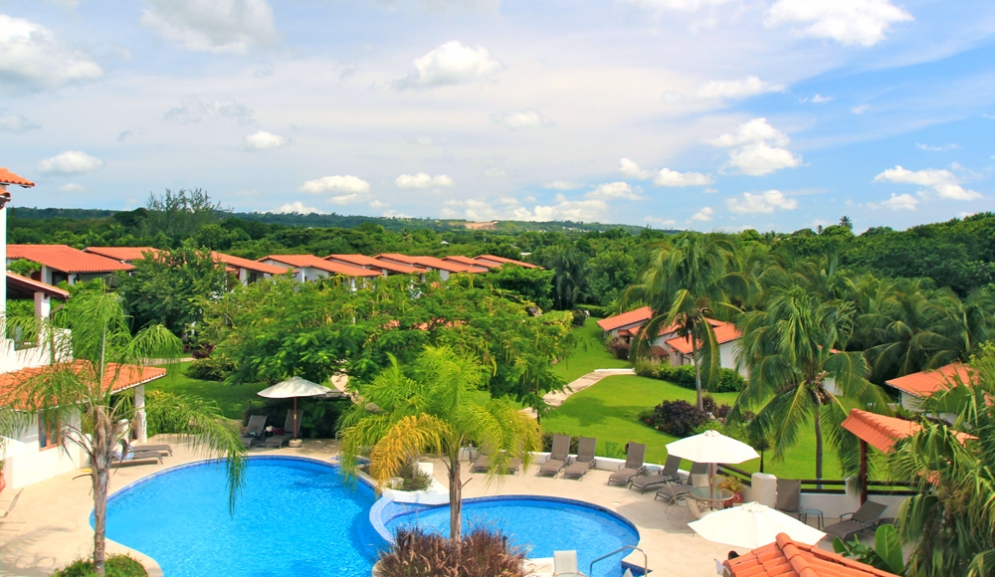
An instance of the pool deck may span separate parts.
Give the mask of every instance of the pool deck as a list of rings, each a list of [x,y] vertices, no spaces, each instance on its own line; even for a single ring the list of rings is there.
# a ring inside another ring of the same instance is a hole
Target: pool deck
[[[606,487],[609,471],[592,470],[580,481],[557,478],[537,477],[535,464],[522,474],[488,479],[486,475],[468,473],[470,463],[463,463],[464,497],[525,494],[561,497],[586,501],[613,510],[630,520],[640,531],[640,546],[648,556],[650,569],[660,576],[687,577],[703,577],[715,575],[715,559],[725,559],[731,547],[710,542],[696,535],[685,523],[685,510],[677,507],[669,519],[666,504],[654,500],[654,491],[641,494],[616,486]],[[24,487],[16,508],[27,521],[23,526],[5,523],[0,527],[0,570],[5,577],[46,577],[55,569],[92,552],[93,533],[87,520],[92,510],[89,476],[77,471]],[[166,458],[163,465],[137,465],[115,468],[112,473],[110,488],[112,493],[139,479],[175,466],[204,459],[203,455],[174,440],[159,441],[172,443],[175,455]],[[328,461],[337,454],[334,441],[306,441],[300,449],[252,449],[250,455],[275,455],[302,456]],[[127,552],[143,561],[148,559],[108,540],[108,552]],[[0,506],[4,509],[18,491],[7,488],[0,497]],[[445,468],[440,463],[435,466],[435,476],[446,486]],[[642,566],[642,557],[637,553],[627,560]],[[550,530],[556,531],[556,519],[548,519]],[[149,575],[156,577],[162,574],[155,565]]]

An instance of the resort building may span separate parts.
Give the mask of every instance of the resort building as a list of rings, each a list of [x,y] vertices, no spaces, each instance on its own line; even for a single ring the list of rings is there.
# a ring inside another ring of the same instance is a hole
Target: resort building
[[[623,337],[627,340],[636,334],[641,327],[652,318],[652,309],[648,306],[644,306],[621,314],[599,320],[597,324],[605,333],[605,338]]]
[[[294,278],[300,282],[307,282],[327,278],[334,275],[340,275],[348,278],[352,288],[356,289],[356,278],[373,278],[381,276],[382,272],[326,260],[312,255],[271,255],[259,259],[258,262],[294,271]]]
[[[385,276],[400,274],[413,275],[423,275],[424,271],[412,266],[377,259],[368,256],[356,254],[330,254],[323,259],[335,263],[363,268],[369,270],[373,270],[378,271]]]
[[[517,265],[526,268],[538,268],[537,265],[521,261],[493,255],[480,255],[472,259],[480,265],[486,266],[489,264],[493,264],[502,265],[508,263]]]
[[[485,272],[489,269],[483,267],[467,266],[433,257],[421,256],[411,256],[394,253],[383,253],[375,257],[376,260],[387,263],[404,265],[424,271],[438,272],[442,281],[447,281],[451,273],[476,273]]]
[[[133,264],[134,261],[144,258],[148,254],[158,254],[159,250],[152,247],[86,247],[83,252],[91,253],[118,261],[125,264]]]
[[[921,400],[956,383],[970,383],[973,378],[967,365],[959,362],[955,362],[936,369],[930,369],[885,381],[886,385],[896,390],[899,396],[899,404],[908,411],[920,412]],[[953,415],[940,415],[938,416],[952,422]]]
[[[893,577],[899,576],[815,546],[792,540],[787,534],[780,533],[774,542],[722,563],[723,574],[727,577]]]
[[[66,282],[71,285],[77,282],[84,282],[99,278],[107,280],[116,272],[134,270],[133,265],[92,253],[81,251],[66,245],[15,245],[6,246],[6,261],[9,265],[12,261],[23,259],[37,263],[41,267],[30,277],[49,285],[55,285],[61,282]]]
[[[234,275],[244,285],[278,276],[287,272],[287,267],[282,267],[255,261],[218,252],[212,252],[212,254],[217,261],[226,265],[226,270]]]

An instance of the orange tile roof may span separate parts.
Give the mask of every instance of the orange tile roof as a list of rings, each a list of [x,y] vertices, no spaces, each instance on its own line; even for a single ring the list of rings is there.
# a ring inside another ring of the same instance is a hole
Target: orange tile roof
[[[970,383],[973,379],[969,367],[959,362],[955,362],[939,368],[915,373],[884,382],[888,385],[918,397],[924,397],[955,383],[959,380],[962,383]]]
[[[488,272],[488,268],[478,265],[466,265],[454,262],[447,261],[429,256],[418,256],[413,258],[417,264],[439,270],[444,270],[455,273],[479,273]]]
[[[146,253],[158,254],[159,250],[152,247],[86,247],[84,251],[102,256],[123,262],[129,262],[144,258]]]
[[[843,427],[876,449],[885,453],[890,452],[896,442],[901,439],[911,436],[921,430],[922,426],[915,422],[888,416],[872,413],[854,408],[842,423]],[[955,435],[963,443],[976,437],[967,433],[959,432]]]
[[[253,271],[276,276],[286,273],[287,269],[273,265],[266,264],[255,261],[218,252],[212,252],[212,254],[217,261],[230,266],[236,269],[241,268]]]
[[[26,188],[35,186],[34,183],[22,177],[11,172],[6,168],[0,167],[0,184],[7,185],[13,184],[15,185],[19,185]]]
[[[896,575],[832,552],[823,550],[816,546],[793,541],[786,533],[780,533],[774,543],[755,549],[748,553],[722,563],[733,577],[897,577]]]
[[[312,255],[270,255],[259,260],[261,261],[270,260],[281,262],[296,267],[310,267],[334,274],[339,274],[354,277],[375,277],[380,276],[380,272],[356,266],[341,264],[322,259]]]
[[[474,258],[477,260],[484,260],[500,264],[511,263],[527,268],[538,268],[536,265],[522,261],[491,255],[481,255]]]
[[[648,305],[634,310],[597,321],[598,326],[604,331],[609,331],[635,323],[646,323],[652,316],[652,310]]]
[[[0,374],[0,400],[6,405],[10,405],[23,409],[26,404],[23,396],[20,400],[10,398],[12,394],[23,394],[16,389],[27,380],[49,372],[60,371],[67,368],[78,374],[90,372],[95,368],[88,361],[76,360],[67,363],[22,369],[17,371]],[[108,362],[103,384],[106,389],[110,389],[114,392],[118,392],[164,377],[167,369],[152,367],[140,367],[136,365],[120,365]]]
[[[402,274],[420,274],[425,271],[411,266],[394,263],[359,254],[332,254],[325,257],[325,260],[339,261],[357,266],[374,268]]]
[[[709,324],[713,327],[717,343],[721,344],[733,341],[742,337],[741,332],[736,328],[734,324],[712,319],[708,319]],[[676,337],[666,341],[667,345],[683,354],[691,354],[693,349],[689,338]]]
[[[127,271],[135,269],[132,265],[124,263],[95,254],[87,253],[65,245],[7,245],[6,258],[11,259],[26,259],[65,273],[102,273],[116,271]]]
[[[497,269],[501,267],[501,264],[487,261],[480,261],[464,256],[454,255],[444,257],[442,260],[449,261],[468,266],[479,267],[485,267],[489,269]]]
[[[396,253],[382,253],[373,257],[377,260],[389,260],[415,267],[418,265],[414,257]]]
[[[6,272],[8,291],[9,293],[11,288],[19,289],[29,293],[42,292],[46,294],[50,297],[65,299],[69,298],[70,293],[52,285],[36,280],[25,277],[9,271]]]

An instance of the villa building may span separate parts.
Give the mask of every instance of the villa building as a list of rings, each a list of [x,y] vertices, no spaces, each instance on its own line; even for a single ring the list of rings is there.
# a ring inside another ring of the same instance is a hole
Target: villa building
[[[369,270],[377,271],[386,276],[401,274],[410,275],[423,275],[424,271],[415,267],[376,259],[368,256],[355,254],[332,254],[324,257],[324,260],[335,263],[363,268]]]
[[[936,369],[930,369],[885,381],[886,385],[896,390],[899,396],[899,404],[905,409],[915,412],[921,412],[921,400],[956,383],[970,383],[973,378],[967,365],[959,362],[955,362]],[[951,414],[939,414],[939,418],[952,422],[955,416]]]
[[[125,264],[133,264],[134,261],[142,259],[148,254],[158,254],[159,250],[152,247],[86,247],[83,252],[91,253],[115,260]]]
[[[294,278],[300,282],[307,282],[327,278],[333,275],[341,275],[347,277],[351,286],[356,289],[356,278],[372,278],[379,277],[382,273],[378,270],[372,270],[360,267],[327,260],[311,255],[271,255],[259,259],[259,262],[289,270],[293,270]]]
[[[217,261],[226,265],[226,270],[235,276],[244,285],[281,275],[287,273],[287,267],[277,266],[221,253],[216,251],[211,253]]]
[[[133,265],[90,252],[84,252],[66,245],[19,245],[15,244],[6,246],[6,263],[21,259],[31,261],[40,265],[40,269],[32,274],[31,278],[49,285],[55,285],[64,281],[71,285],[77,282],[84,282],[99,278],[107,280],[116,272],[134,270]]]

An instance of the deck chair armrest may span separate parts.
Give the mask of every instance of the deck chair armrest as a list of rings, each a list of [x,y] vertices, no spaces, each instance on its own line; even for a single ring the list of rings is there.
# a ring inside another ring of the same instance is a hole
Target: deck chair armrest
[[[844,513],[840,515],[839,520],[841,522],[848,520],[852,520],[852,519],[855,514],[855,512],[847,512],[849,513]]]

